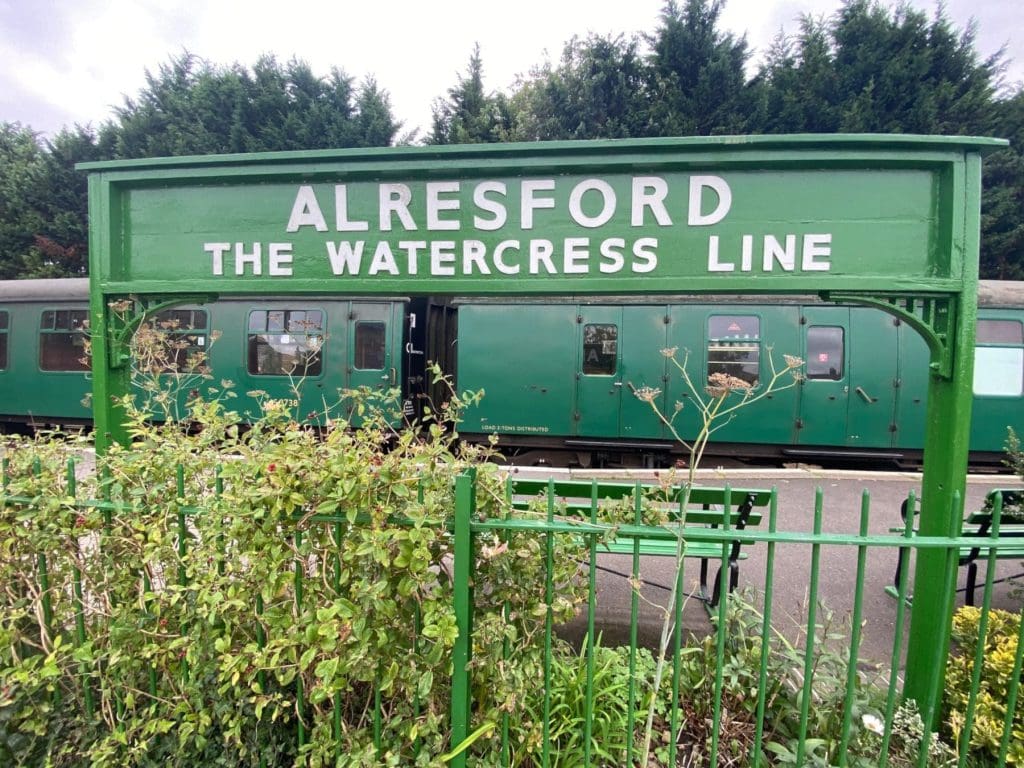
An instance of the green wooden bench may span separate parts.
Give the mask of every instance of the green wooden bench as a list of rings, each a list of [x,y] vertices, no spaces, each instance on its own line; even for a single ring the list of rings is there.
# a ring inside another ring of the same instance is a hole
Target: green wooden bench
[[[996,494],[1002,494],[1002,511],[1000,519],[1000,540],[1013,539],[1012,543],[996,549],[996,559],[1024,559],[1024,488],[995,488],[987,493],[982,509],[971,513],[964,519],[961,538],[989,539],[993,518],[992,512]],[[989,550],[981,543],[977,546],[963,546],[959,552],[959,565],[967,567],[965,590],[965,604],[973,606],[975,601],[979,563],[987,560]],[[894,578],[895,588],[889,590],[891,595],[898,587],[909,548],[904,547],[899,549],[897,565]],[[901,504],[901,516],[905,523],[907,516],[908,499]],[[903,532],[904,528],[891,528],[889,532]],[[919,502],[915,506],[914,515],[919,514]]]
[[[725,522],[725,489],[695,486],[690,490],[685,519],[685,528],[709,527],[720,528]],[[731,529],[740,530],[759,525],[762,520],[762,511],[771,501],[774,491],[761,489],[731,488],[728,524]],[[560,512],[575,519],[590,520],[594,482],[571,480],[554,482],[551,486],[554,496],[560,503]],[[684,557],[700,559],[700,599],[713,606],[717,604],[722,568],[718,567],[712,590],[708,589],[709,561],[722,559],[722,543],[687,539]],[[633,555],[636,551],[645,556],[676,556],[677,541],[673,539],[624,536],[597,543],[601,553]],[[598,506],[634,497],[637,492],[663,491],[658,485],[620,482],[598,482],[596,495]],[[508,482],[508,489],[514,508],[525,509],[533,499],[548,492],[550,482],[543,480],[526,480],[512,477]],[[748,556],[737,539],[730,542],[727,560],[729,571],[729,592],[733,591],[738,584],[739,562]],[[678,519],[682,488],[676,485],[656,503],[672,518]]]

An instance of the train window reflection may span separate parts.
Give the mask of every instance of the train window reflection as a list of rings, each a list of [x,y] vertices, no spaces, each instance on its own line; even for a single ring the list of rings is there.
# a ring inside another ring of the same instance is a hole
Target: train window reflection
[[[842,379],[844,375],[844,331],[843,327],[813,326],[808,328],[807,335],[807,346],[806,375],[807,379],[830,380],[837,381]]]
[[[748,315],[712,315],[708,320],[707,370],[709,378],[716,373],[725,374],[746,382],[752,386],[756,386],[759,380],[760,356],[760,317]]]
[[[385,366],[385,324],[381,322],[357,322],[355,328],[355,353],[354,368],[361,370],[382,370]]]
[[[975,395],[999,397],[1018,397],[1024,394],[1024,331],[1024,324],[1016,320],[992,319],[979,319],[977,323],[973,391]]]
[[[1014,320],[1002,320],[982,319],[977,321],[976,334],[976,343],[981,344],[1014,344],[1019,345],[1024,344],[1024,324]]]
[[[87,310],[47,310],[42,313],[39,337],[39,366],[42,371],[88,371],[90,366],[86,351],[87,342],[86,331],[88,316]]]
[[[281,309],[264,311],[260,310],[251,312],[249,318],[247,369],[253,375],[317,376],[322,372],[323,320],[322,312],[318,310]]]
[[[975,363],[973,389],[975,395],[988,396],[1021,396],[1024,392],[1024,348],[994,347],[977,347],[975,351]]]
[[[618,326],[613,324],[586,324],[583,329],[583,356],[582,373],[588,375],[615,375],[617,366],[617,348]]]

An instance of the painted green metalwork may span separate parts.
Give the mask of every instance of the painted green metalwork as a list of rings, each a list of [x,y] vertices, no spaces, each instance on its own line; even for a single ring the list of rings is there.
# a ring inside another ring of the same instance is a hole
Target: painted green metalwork
[[[843,730],[838,757],[841,766],[847,765],[849,741],[853,716],[854,700],[857,684],[857,673],[862,627],[863,591],[858,590],[855,594],[851,625],[850,651],[847,664],[846,693],[843,706]],[[870,497],[866,489],[862,495],[859,535],[864,537],[868,532],[870,505]],[[857,556],[856,583],[863,583],[865,578],[867,547],[859,546]]]
[[[168,299],[163,299],[143,296],[124,299],[124,309],[117,308],[115,315],[117,322],[111,321],[111,327],[108,333],[108,353],[111,368],[121,368],[131,363],[130,344],[133,336],[144,322],[154,317],[164,309],[183,304],[201,304],[213,301],[215,297],[208,295],[183,295]]]
[[[455,493],[455,526],[453,546],[454,563],[453,606],[459,633],[452,651],[451,745],[459,745],[468,737],[471,714],[471,694],[468,667],[472,657],[472,593],[470,584],[474,554],[471,525],[475,510],[475,470],[471,469],[457,479]],[[451,765],[455,768],[465,768],[467,755],[464,751],[452,758]]]
[[[90,259],[96,449],[127,439],[117,402],[130,391],[125,366],[117,367],[125,334],[108,303],[131,295],[153,306],[195,295],[322,293],[328,284],[349,295],[412,294],[507,295],[697,293],[831,293],[887,307],[923,333],[931,354],[920,541],[959,531],[969,433],[981,186],[981,155],[1006,145],[1000,140],[967,137],[806,135],[672,139],[337,151],[158,159],[83,164],[90,173]],[[947,646],[933,641],[949,626],[955,570],[948,553],[923,546],[916,565],[917,592],[913,607],[905,696],[927,703],[925,718],[934,718]]]
[[[926,342],[931,356],[930,369],[940,376],[949,378],[953,371],[953,356],[950,344],[955,326],[955,302],[948,297],[893,296],[879,297],[861,296],[837,292],[825,292],[823,297],[830,301],[854,303],[878,308],[900,319],[916,330]]]
[[[758,764],[764,738],[764,720],[766,707],[768,662],[772,629],[771,619],[774,600],[774,577],[775,541],[769,541],[767,545],[763,613],[760,641],[760,668],[759,672],[756,711],[755,736],[753,749],[755,757],[755,768]],[[777,489],[773,486],[769,515],[769,535],[777,533]]]

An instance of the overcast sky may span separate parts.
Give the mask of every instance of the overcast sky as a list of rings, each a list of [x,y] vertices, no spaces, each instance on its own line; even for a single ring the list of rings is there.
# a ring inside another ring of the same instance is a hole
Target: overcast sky
[[[520,0],[514,3],[495,3],[484,0],[413,0],[269,2],[249,0],[0,0],[0,121],[17,122],[48,134],[73,124],[97,124],[111,117],[113,107],[144,86],[144,74],[186,49],[217,64],[240,63],[250,67],[262,53],[273,53],[283,62],[294,56],[308,62],[317,74],[326,75],[334,65],[359,79],[371,74],[390,94],[394,114],[409,128],[429,129],[431,103],[464,74],[474,43],[480,43],[487,89],[507,91],[517,77],[549,57],[555,61],[571,35],[652,32],[664,0]],[[978,22],[978,51],[988,57],[1005,44],[1011,63],[1009,82],[1024,82],[1024,13],[1018,0],[947,0],[947,14],[961,30],[972,17]],[[800,13],[828,16],[838,8],[841,0],[727,0],[719,27],[747,37],[757,61],[781,27],[794,34]],[[911,4],[933,15],[936,0],[912,0]]]

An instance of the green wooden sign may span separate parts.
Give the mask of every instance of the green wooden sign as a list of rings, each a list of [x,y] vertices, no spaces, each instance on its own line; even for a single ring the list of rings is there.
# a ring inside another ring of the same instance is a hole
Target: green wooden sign
[[[103,283],[132,285],[134,290],[268,293],[326,291],[350,294],[514,294],[777,291],[862,290],[959,290],[962,274],[963,185],[965,156],[994,144],[993,140],[919,137],[796,136],[613,142],[345,151],[89,164],[82,167],[95,171],[94,210],[111,212],[101,229],[109,244],[109,259],[94,264]]]

